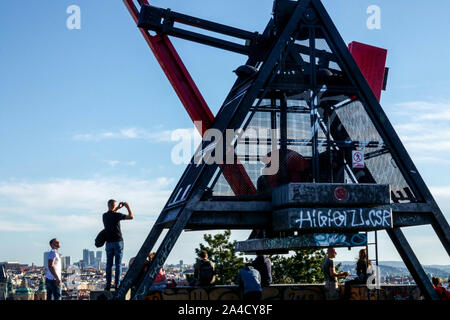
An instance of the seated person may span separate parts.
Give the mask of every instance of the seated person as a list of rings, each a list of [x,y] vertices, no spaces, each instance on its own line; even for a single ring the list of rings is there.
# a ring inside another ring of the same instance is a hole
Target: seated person
[[[450,292],[447,291],[442,285],[442,279],[438,277],[432,277],[432,283],[434,288],[437,292],[441,300],[450,300]]]
[[[166,286],[167,282],[166,278],[165,273],[161,267],[154,281],[150,290],[163,290]],[[139,283],[146,273],[151,263],[151,262],[155,256],[155,252],[151,252],[153,253],[150,253],[141,270],[133,287],[135,287],[137,283]],[[134,263],[135,259],[135,257],[134,257],[130,259],[129,264],[129,268]]]
[[[194,280],[189,284],[192,286],[207,286],[212,285],[215,281],[215,264],[208,259],[208,253],[204,250],[202,250],[199,255],[199,258],[194,266]]]
[[[346,281],[345,284],[345,299],[349,299],[350,298],[351,290],[351,285],[366,284],[368,278],[368,274],[367,270],[371,264],[370,260],[368,260],[367,253],[366,249],[361,249],[359,252],[359,257],[357,262],[356,267],[357,278],[352,280]]]

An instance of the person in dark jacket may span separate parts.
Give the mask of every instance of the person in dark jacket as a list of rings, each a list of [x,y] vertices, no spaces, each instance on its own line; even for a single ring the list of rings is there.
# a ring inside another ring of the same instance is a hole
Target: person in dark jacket
[[[194,266],[194,281],[189,285],[194,286],[209,286],[214,284],[215,280],[215,264],[208,259],[208,253],[203,249],[199,254],[199,258]]]
[[[271,266],[271,262],[270,258],[265,255],[261,253],[257,253],[257,257],[253,260],[252,265],[260,274],[261,278],[261,285],[264,287],[270,286],[272,282]]]
[[[356,268],[356,270],[357,278],[345,282],[345,299],[349,299],[350,298],[351,290],[351,285],[366,284],[368,277],[367,269],[371,264],[370,260],[368,260],[367,253],[366,249],[361,249],[359,252],[359,257],[357,261]]]
[[[247,263],[242,270],[238,273],[238,281],[239,287],[243,292],[243,300],[256,301],[261,300],[262,296],[261,277],[259,273],[251,264],[252,263]]]
[[[115,288],[117,289],[120,284],[120,280],[122,272],[122,261],[124,244],[120,224],[120,220],[132,220],[134,216],[127,202],[120,202],[118,206],[116,200],[108,200],[108,211],[103,214],[103,221],[105,233],[107,262],[106,269],[106,282],[105,291],[109,291],[111,287],[112,275],[112,271],[113,259],[115,264]],[[123,207],[127,208],[128,216],[117,211]]]

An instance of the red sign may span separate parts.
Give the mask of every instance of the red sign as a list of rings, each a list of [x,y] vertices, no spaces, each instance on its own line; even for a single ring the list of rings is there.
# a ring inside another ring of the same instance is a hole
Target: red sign
[[[349,193],[347,189],[345,187],[339,186],[334,191],[334,196],[336,200],[341,202],[349,199]]]

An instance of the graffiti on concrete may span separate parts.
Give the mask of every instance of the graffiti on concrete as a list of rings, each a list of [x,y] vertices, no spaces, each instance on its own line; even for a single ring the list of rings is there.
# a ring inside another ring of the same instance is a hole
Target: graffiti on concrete
[[[346,247],[365,246],[367,242],[367,236],[363,233],[333,233],[329,234],[321,233],[316,233],[312,234],[303,234],[296,236],[292,236],[280,238],[273,238],[253,239],[242,241],[236,243],[236,251],[253,253],[258,251],[285,250],[294,250],[311,247],[327,247],[331,246],[338,247]]]
[[[241,292],[237,286],[213,286],[211,287],[181,287],[167,288],[163,291],[152,291],[147,294],[144,300],[238,300],[242,299]],[[350,300],[422,300],[420,291],[416,285],[381,285],[380,290],[374,289],[370,290],[364,285],[356,285],[351,287]],[[262,300],[325,300],[324,286],[319,284],[299,284],[297,285],[273,285],[263,288]],[[105,295],[103,291],[91,291],[91,300],[104,299]],[[341,299],[344,295],[344,288],[341,284],[339,288]]]
[[[321,228],[340,229],[356,229],[360,228],[369,229],[380,229],[392,227],[392,215],[391,210],[383,209],[371,209],[367,208],[345,209],[339,208],[331,209],[327,209],[298,209],[297,214],[291,215],[292,227],[299,229],[317,229]]]
[[[167,288],[163,291],[152,291],[147,294],[145,300],[239,300],[243,297],[237,286],[214,286],[210,287],[183,287]],[[417,286],[413,285],[382,285],[379,290],[374,289],[370,290],[364,285],[351,286],[350,300],[421,300],[421,295]],[[324,285],[306,284],[300,285],[273,285],[263,288],[262,300],[325,300]],[[96,292],[91,291],[91,300],[102,299],[103,291]],[[341,298],[344,296],[344,286],[339,287]]]
[[[367,236],[361,233],[353,234],[348,234],[332,233],[328,234],[322,233],[313,234],[315,245],[318,247],[324,247],[335,246],[333,247],[342,246],[346,246],[350,247],[357,246],[365,246],[367,242]]]

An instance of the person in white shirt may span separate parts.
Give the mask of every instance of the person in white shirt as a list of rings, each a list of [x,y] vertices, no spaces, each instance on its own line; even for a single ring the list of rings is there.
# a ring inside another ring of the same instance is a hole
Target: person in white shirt
[[[46,276],[46,280],[47,300],[61,300],[61,295],[62,291],[61,286],[61,258],[57,250],[60,248],[60,243],[58,239],[54,238],[49,243],[52,249],[48,252],[48,259]]]

